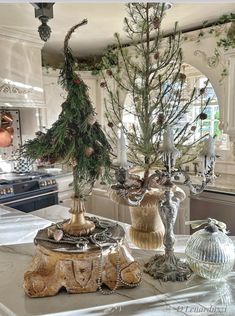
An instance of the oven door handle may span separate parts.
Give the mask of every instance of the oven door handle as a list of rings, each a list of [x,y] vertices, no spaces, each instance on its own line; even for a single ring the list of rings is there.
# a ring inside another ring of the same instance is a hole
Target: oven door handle
[[[6,205],[19,202],[28,200],[33,199],[35,198],[44,196],[54,194],[59,192],[59,190],[56,190],[52,191],[45,193],[40,194],[28,197],[22,198],[23,199],[13,200],[8,202],[2,203],[0,205]]]

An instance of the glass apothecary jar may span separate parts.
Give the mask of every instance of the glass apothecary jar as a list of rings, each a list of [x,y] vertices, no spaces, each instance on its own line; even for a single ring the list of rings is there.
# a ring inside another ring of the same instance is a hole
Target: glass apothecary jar
[[[234,245],[232,241],[224,232],[219,230],[219,226],[214,223],[220,223],[217,221],[212,219],[208,219],[208,225],[203,229],[199,230],[192,235],[188,240],[186,246],[185,253],[190,267],[194,273],[208,279],[218,279],[223,278],[233,269],[235,256]]]

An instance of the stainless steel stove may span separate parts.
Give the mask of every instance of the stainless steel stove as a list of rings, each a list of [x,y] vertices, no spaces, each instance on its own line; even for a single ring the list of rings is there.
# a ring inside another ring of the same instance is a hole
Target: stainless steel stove
[[[8,206],[25,212],[29,212],[52,205],[58,204],[58,189],[56,179],[53,175],[47,173],[33,172],[27,173],[4,173],[0,174],[0,204]]]

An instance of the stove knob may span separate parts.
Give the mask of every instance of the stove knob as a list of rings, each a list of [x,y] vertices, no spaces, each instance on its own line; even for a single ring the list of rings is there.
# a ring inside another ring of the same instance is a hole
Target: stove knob
[[[10,187],[10,193],[13,193],[14,192],[12,187],[11,189]]]
[[[52,184],[56,184],[56,180],[52,180]]]
[[[43,181],[40,183],[43,188],[46,184],[46,183],[47,182]]]
[[[0,190],[0,194],[3,195],[4,195],[4,190]]]
[[[7,188],[6,190],[8,194],[11,193],[11,188]]]

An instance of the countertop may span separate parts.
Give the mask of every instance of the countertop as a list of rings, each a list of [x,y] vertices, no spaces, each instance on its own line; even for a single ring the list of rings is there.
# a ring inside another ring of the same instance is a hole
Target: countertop
[[[218,315],[235,316],[235,271],[230,273],[227,280],[213,282],[194,276],[186,282],[165,283],[152,279],[148,274],[143,274],[143,280],[139,288],[129,289],[121,289],[112,295],[106,296],[100,293],[70,294],[63,292],[54,297],[42,298],[30,298],[26,296],[22,288],[23,276],[31,261],[35,248],[32,242],[37,230],[48,225],[53,221],[58,221],[68,217],[68,208],[56,205],[27,214],[5,207],[0,207],[0,272],[1,276],[0,289],[0,316],[53,316],[108,315],[152,315],[156,316],[189,315]],[[146,251],[135,248],[130,244],[132,254],[142,265],[153,255],[155,251]],[[176,236],[175,251],[183,256],[185,244],[188,236]],[[123,227],[128,231],[128,224]]]

